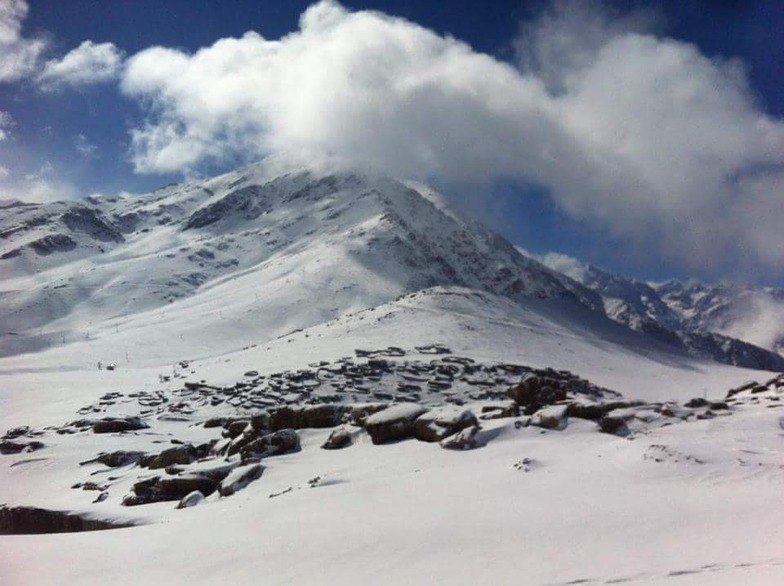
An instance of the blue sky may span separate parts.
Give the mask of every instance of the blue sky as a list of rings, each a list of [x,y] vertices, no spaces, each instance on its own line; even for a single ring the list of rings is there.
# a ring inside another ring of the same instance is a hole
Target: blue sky
[[[335,2],[179,0],[92,1],[84,0],[0,0],[0,197],[46,200],[124,191],[142,193],[166,183],[220,172],[271,153],[366,167],[432,182],[516,243],[534,252],[559,251],[635,277],[655,278],[696,276],[713,280],[726,277],[764,284],[784,284],[784,55],[784,5],[777,1],[706,0],[642,2],[409,1]]]

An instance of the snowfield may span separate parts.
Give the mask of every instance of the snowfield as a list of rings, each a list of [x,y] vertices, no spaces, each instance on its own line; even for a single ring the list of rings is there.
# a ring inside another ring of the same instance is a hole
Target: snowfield
[[[355,175],[317,176],[305,170],[278,177],[260,164],[202,183],[173,186],[145,197],[96,200],[73,212],[74,203],[4,208],[0,293],[0,449],[0,581],[4,584],[463,584],[780,584],[784,579],[784,510],[779,506],[784,480],[784,377],[711,361],[609,319],[598,294],[518,253],[511,245],[449,210],[439,196],[421,186]],[[133,526],[91,532],[103,524]]]

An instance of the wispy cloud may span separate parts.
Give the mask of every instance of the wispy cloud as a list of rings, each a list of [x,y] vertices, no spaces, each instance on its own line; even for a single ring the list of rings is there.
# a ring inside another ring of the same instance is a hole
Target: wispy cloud
[[[0,110],[0,142],[7,140],[9,137],[8,130],[14,126],[14,121],[12,117],[8,112]]]
[[[6,182],[0,171],[0,200],[18,200],[33,203],[45,203],[73,199],[83,196],[76,186],[66,181],[38,177]]]
[[[114,80],[118,75],[122,64],[123,54],[113,43],[97,43],[87,40],[61,58],[47,61],[37,79],[44,89],[52,90],[66,86],[75,87],[107,82]]]
[[[98,152],[98,147],[94,144],[91,143],[85,135],[80,133],[74,136],[74,147],[79,154],[84,158],[89,160],[101,158]]]

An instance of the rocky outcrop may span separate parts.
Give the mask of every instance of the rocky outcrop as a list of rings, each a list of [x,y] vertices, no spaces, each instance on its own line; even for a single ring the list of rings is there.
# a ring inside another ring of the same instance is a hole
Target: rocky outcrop
[[[142,465],[151,469],[159,469],[178,464],[189,464],[195,461],[198,456],[196,448],[191,444],[181,444],[163,451],[159,454],[148,457],[142,462]]]
[[[88,518],[65,511],[55,511],[32,507],[0,507],[0,534],[38,534],[76,532],[101,530],[131,527],[132,524],[113,522]]]
[[[297,407],[282,407],[271,411],[268,424],[271,431],[276,431],[283,429],[324,428],[334,427],[341,423],[346,408],[342,405],[327,404]]]
[[[139,463],[148,455],[144,452],[138,451],[131,451],[120,450],[112,452],[99,454],[96,458],[80,463],[82,465],[93,463],[101,463],[111,468],[124,466]]]
[[[132,490],[134,494],[126,496],[121,503],[125,506],[134,506],[152,503],[154,502],[180,500],[192,492],[197,491],[201,492],[204,496],[208,496],[217,490],[218,484],[215,480],[198,474],[186,474],[168,477],[157,476],[135,483]]]
[[[31,452],[36,451],[45,447],[43,443],[39,441],[18,441],[2,440],[0,443],[0,454],[4,455],[13,454],[17,454],[23,452]]]
[[[97,434],[110,433],[115,433],[145,429],[149,427],[140,417],[128,417],[120,418],[108,417],[92,422],[92,431]]]

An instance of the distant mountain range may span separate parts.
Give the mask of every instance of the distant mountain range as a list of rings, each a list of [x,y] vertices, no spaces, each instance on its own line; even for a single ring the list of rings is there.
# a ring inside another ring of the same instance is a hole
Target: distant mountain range
[[[686,281],[670,280],[662,283],[646,282],[614,275],[597,267],[560,254],[551,253],[535,257],[548,267],[587,287],[602,297],[604,309],[608,317],[634,330],[646,333],[671,344],[681,345],[691,353],[731,364],[751,366],[756,363],[760,368],[779,369],[779,358],[784,352],[784,290],[729,283],[706,285],[694,280]]]

